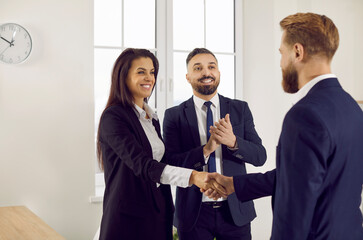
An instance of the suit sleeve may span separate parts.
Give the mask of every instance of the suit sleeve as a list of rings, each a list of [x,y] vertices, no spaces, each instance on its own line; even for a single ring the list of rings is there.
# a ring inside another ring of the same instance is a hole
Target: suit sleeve
[[[331,144],[330,136],[325,126],[321,120],[318,114],[303,106],[295,107],[287,114],[284,122],[280,139],[280,143],[277,151],[276,186],[274,205],[274,214],[271,240],[284,239],[290,239],[299,240],[307,239],[312,221],[316,204],[321,193],[321,187],[326,176],[327,166]]]
[[[155,182],[160,182],[160,177],[166,164],[158,162],[147,155],[142,146],[137,140],[135,136],[135,132],[132,132],[133,127],[130,123],[130,120],[127,114],[120,114],[115,111],[110,110],[105,112],[101,119],[100,130],[102,141],[106,144],[108,144],[117,155],[119,160],[123,161],[125,165],[131,169],[135,175],[144,179],[145,180],[149,180]]]
[[[203,152],[203,146],[199,146],[195,148],[188,151],[183,151],[182,147],[183,145],[183,140],[180,132],[181,128],[179,125],[176,114],[173,114],[173,109],[167,109],[164,116],[163,127],[163,134],[165,145],[165,158],[167,163],[171,165],[176,166],[192,169],[200,171],[205,164]],[[192,139],[188,139],[187,141],[192,141]]]
[[[241,202],[249,201],[263,197],[270,196],[273,194],[275,186],[276,169],[263,173],[257,173],[235,176],[233,178],[234,186],[237,197]]]
[[[252,114],[246,102],[244,109],[243,114],[244,123],[243,134],[240,133],[241,129],[239,129],[237,125],[236,128],[232,125],[238,146],[238,149],[234,151],[228,150],[237,160],[249,163],[255,166],[262,166],[266,161],[267,156],[266,155],[266,151],[262,144],[262,140],[258,135],[255,127]]]

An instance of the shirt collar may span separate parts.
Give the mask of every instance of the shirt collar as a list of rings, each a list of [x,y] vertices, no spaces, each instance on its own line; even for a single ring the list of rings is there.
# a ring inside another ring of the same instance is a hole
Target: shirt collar
[[[194,103],[197,108],[202,109],[202,106],[203,108],[205,102],[207,101],[205,100],[200,98],[194,95],[193,94],[193,99]],[[215,94],[215,96],[213,96],[213,98],[208,101],[212,102],[212,105],[217,108],[219,105],[219,94]]]
[[[135,111],[140,119],[141,118],[145,119],[146,115],[146,114],[151,118],[158,120],[158,117],[155,111],[145,102],[144,103],[144,109],[140,108],[138,105],[134,104],[136,110]]]
[[[295,104],[303,98],[304,98],[314,85],[321,81],[325,79],[332,78],[337,78],[335,74],[326,74],[316,77],[308,82],[297,92],[293,95],[293,105]]]

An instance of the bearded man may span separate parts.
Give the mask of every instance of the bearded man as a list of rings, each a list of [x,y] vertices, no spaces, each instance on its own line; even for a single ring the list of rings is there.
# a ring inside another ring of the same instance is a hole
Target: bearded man
[[[163,131],[166,151],[165,156],[168,164],[203,171],[215,172],[230,176],[246,174],[245,162],[257,166],[262,166],[266,160],[266,151],[255,129],[252,114],[246,102],[230,99],[216,93],[220,80],[220,74],[217,60],[214,54],[205,48],[195,48],[188,56],[186,60],[187,68],[186,80],[191,84],[193,91],[193,96],[188,100],[175,107],[166,110],[163,125]],[[243,203],[238,200],[235,194],[214,200],[202,195],[197,187],[193,187],[187,189],[177,188],[176,203],[176,210],[174,220],[174,224],[177,228],[180,240],[211,240],[215,237],[219,240],[251,240],[251,228],[250,223],[256,216],[252,200]],[[209,130],[214,122],[223,130],[211,137]]]
[[[276,169],[264,174],[251,174],[235,177],[225,177],[215,174],[210,174],[209,179],[214,178],[228,189],[229,193],[235,192],[239,200],[243,201],[265,196],[272,195],[273,221],[271,240],[340,240],[344,239],[355,240],[363,240],[362,214],[360,210],[363,176],[363,113],[356,101],[346,92],[342,88],[336,76],[331,73],[331,62],[339,44],[339,36],[338,31],[332,20],[323,15],[311,13],[298,13],[285,18],[279,23],[283,31],[280,48],[281,58],[280,64],[283,76],[283,88],[285,92],[295,93],[295,103],[285,116],[276,154]],[[209,190],[205,193],[210,197],[214,197],[213,191]]]

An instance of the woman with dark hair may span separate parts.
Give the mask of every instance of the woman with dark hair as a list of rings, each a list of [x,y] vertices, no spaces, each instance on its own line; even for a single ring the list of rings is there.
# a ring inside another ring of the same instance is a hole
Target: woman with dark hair
[[[174,208],[169,184],[176,185],[180,187],[187,187],[194,184],[203,189],[213,188],[223,192],[216,184],[204,183],[206,173],[183,168],[166,165],[163,161],[163,157],[165,149],[161,138],[159,121],[155,112],[148,106],[147,101],[153,90],[156,82],[158,71],[158,61],[152,53],[145,49],[129,49],[123,51],[116,61],[113,68],[110,95],[105,109],[101,117],[98,130],[97,145],[97,153],[100,165],[104,172],[106,186],[103,203],[103,214],[100,233],[100,239],[123,239],[127,240],[138,239],[171,240]]]

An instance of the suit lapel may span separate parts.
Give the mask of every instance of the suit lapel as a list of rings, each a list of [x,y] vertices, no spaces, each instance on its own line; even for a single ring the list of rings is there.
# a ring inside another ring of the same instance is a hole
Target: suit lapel
[[[129,113],[128,115],[130,116],[131,124],[132,124],[136,134],[137,138],[138,141],[140,142],[147,152],[147,154],[151,157],[153,156],[151,146],[145,133],[137,116],[135,112],[132,108],[129,108]]]
[[[193,97],[186,101],[184,110],[185,116],[187,120],[188,124],[193,140],[195,146],[200,146],[200,138],[197,119],[194,103],[193,101]]]
[[[230,104],[229,100],[224,97],[223,96],[218,94],[219,95],[220,107],[220,119],[225,117],[226,114],[230,112]]]
[[[130,108],[128,108],[128,114],[131,123],[135,132],[136,139],[140,142],[143,147],[148,155],[152,158],[153,158],[152,148],[143,128],[134,109]],[[158,199],[159,194],[157,192],[161,189],[158,189],[155,183],[150,181],[146,183],[145,184],[149,185],[152,190],[153,194],[152,193],[153,202],[155,207],[159,212],[160,210],[160,199]],[[152,122],[160,138],[161,138],[160,131],[160,126],[157,121],[153,119]]]
[[[219,95],[220,107],[220,119],[226,117],[224,116],[228,113],[230,113],[230,104],[229,100],[221,95],[217,94]],[[226,146],[224,145],[222,145],[222,156],[226,154],[225,152],[226,150]],[[232,122],[232,119],[231,120]]]
[[[158,120],[155,120],[153,117],[152,122],[152,123],[157,133],[159,138],[163,141],[163,139],[161,135],[160,124]]]

